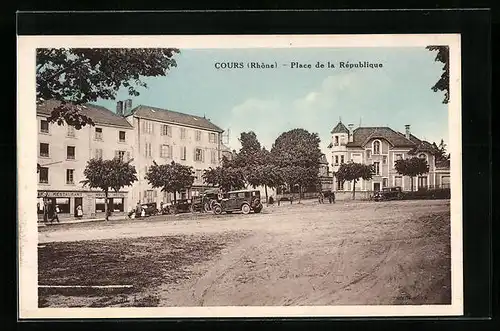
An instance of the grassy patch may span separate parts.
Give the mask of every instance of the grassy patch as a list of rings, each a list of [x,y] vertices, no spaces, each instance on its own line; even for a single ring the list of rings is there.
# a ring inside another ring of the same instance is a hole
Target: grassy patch
[[[38,250],[39,271],[38,280],[40,285],[77,285],[81,286],[122,285],[132,285],[132,288],[39,288],[39,307],[51,306],[51,298],[57,298],[60,306],[82,306],[101,307],[117,305],[122,306],[158,306],[159,299],[150,293],[155,287],[165,284],[173,284],[190,277],[189,267],[194,264],[212,259],[229,243],[241,236],[237,234],[224,234],[226,235],[149,237],[72,242],[50,243]],[[77,299],[85,297],[83,301]]]

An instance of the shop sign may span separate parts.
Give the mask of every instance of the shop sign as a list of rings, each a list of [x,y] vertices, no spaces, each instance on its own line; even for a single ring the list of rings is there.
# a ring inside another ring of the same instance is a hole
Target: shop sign
[[[73,191],[74,192],[68,191],[38,191],[38,198],[42,198],[47,197],[47,198],[58,197],[66,197],[64,198],[71,197],[82,197],[84,193]]]

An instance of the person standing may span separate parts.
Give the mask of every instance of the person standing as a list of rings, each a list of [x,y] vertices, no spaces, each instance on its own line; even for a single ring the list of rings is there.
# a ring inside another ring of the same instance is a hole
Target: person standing
[[[77,216],[78,218],[82,218],[83,216],[83,212],[82,207],[83,206],[79,205],[77,207]]]

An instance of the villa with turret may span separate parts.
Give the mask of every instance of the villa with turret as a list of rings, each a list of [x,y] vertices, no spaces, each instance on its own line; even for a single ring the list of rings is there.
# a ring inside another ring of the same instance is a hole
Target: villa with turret
[[[425,158],[429,166],[429,172],[413,179],[414,190],[425,188],[433,188],[450,187],[450,169],[449,162],[436,162],[435,147],[430,143],[417,137],[411,133],[410,125],[405,125],[405,134],[388,127],[361,127],[355,128],[351,123],[347,127],[340,121],[331,132],[331,142],[328,147],[331,153],[330,160],[333,172],[337,171],[342,163],[353,162],[374,165],[375,173],[371,180],[360,179],[356,186],[356,190],[363,191],[378,191],[385,187],[399,186],[405,191],[411,190],[410,178],[397,173],[395,166],[395,160],[415,157]],[[333,187],[335,191],[352,191],[352,182],[340,182],[334,177]]]

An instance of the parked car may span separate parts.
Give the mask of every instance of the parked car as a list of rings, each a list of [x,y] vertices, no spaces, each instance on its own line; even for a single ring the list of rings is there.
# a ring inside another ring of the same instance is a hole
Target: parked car
[[[201,196],[202,202],[203,207],[204,211],[208,212],[211,211],[215,203],[220,202],[223,197],[223,195],[219,188],[211,188],[213,189],[208,189],[203,192]]]
[[[375,192],[374,197],[373,195],[373,200],[378,201],[391,200],[398,199],[402,199],[403,195],[401,187],[387,187],[380,190],[382,191]]]
[[[213,210],[215,214],[220,214],[224,212],[231,213],[236,211],[240,211],[244,214],[250,213],[250,211],[254,211],[254,213],[260,213],[263,208],[263,204],[261,203],[260,194],[260,190],[240,190],[236,191],[231,191],[227,192],[225,196],[221,200],[221,202],[216,202],[213,206]]]
[[[205,211],[204,208],[204,200],[203,196],[195,196],[193,197],[192,198],[191,204],[192,206],[192,211],[195,212],[201,212]]]
[[[192,210],[192,204],[190,199],[179,199],[175,202],[170,203],[172,204],[168,204],[164,207],[163,214],[171,214],[184,213],[191,212]]]
[[[150,216],[154,216],[160,213],[160,212],[157,208],[157,204],[155,203],[143,203],[145,204],[141,204],[141,210],[139,211],[135,209],[129,212],[128,215],[129,218],[132,218],[132,214],[134,218],[140,218],[142,213],[142,210],[144,210],[144,216],[146,217]]]

